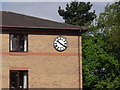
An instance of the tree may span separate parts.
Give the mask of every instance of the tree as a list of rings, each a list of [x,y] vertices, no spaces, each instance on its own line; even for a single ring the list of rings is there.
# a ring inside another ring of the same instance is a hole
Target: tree
[[[106,47],[109,52],[113,52],[112,53],[116,58],[120,60],[120,1],[118,2],[116,2],[111,5],[107,5],[105,8],[105,11],[102,13],[101,13],[97,22],[98,22],[98,26],[104,35],[104,40],[108,43]]]
[[[94,31],[90,31],[83,35],[83,67],[84,87],[87,88],[120,88],[120,82],[119,84],[120,74],[120,53],[120,2],[116,2],[114,3],[105,7],[105,11],[102,13],[100,15],[97,22],[97,26],[93,26],[89,29],[91,29]]]
[[[86,2],[79,2],[75,1],[71,2],[71,3],[66,5],[66,10],[62,9],[61,8],[60,6],[58,12],[60,16],[62,16],[65,21],[65,23],[71,24],[74,25],[83,26],[88,23],[90,23],[96,18],[95,11],[91,12],[89,10],[91,9],[92,5],[90,2],[84,3]]]
[[[83,46],[82,44],[83,50],[82,48],[83,52],[82,51],[83,55],[83,80],[84,88],[120,88],[119,78],[120,78],[119,72],[120,74],[119,68],[119,64],[117,59],[109,53],[106,52],[106,48],[104,47],[108,44],[103,40],[103,35],[99,33],[97,33],[93,35],[87,34],[86,36],[86,33],[83,41]]]

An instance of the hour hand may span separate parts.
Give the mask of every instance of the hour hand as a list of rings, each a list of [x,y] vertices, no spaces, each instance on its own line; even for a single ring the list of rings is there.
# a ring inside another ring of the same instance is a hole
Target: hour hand
[[[65,47],[67,47],[59,41],[57,41],[58,43]]]

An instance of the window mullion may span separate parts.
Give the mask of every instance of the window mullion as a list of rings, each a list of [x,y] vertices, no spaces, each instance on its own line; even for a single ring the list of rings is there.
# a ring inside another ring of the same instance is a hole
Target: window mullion
[[[20,35],[17,35],[17,44],[18,48],[17,46],[17,51],[21,50],[20,49]]]
[[[20,80],[19,81],[20,77],[19,79],[20,75],[18,74],[20,74],[18,70],[17,72],[17,88],[19,88],[20,84],[19,86],[20,82],[19,84]]]

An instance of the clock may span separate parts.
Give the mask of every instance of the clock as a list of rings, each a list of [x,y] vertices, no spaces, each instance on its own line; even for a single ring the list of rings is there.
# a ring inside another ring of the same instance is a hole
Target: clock
[[[54,47],[57,51],[61,52],[67,49],[67,40],[63,37],[56,37],[54,41]]]

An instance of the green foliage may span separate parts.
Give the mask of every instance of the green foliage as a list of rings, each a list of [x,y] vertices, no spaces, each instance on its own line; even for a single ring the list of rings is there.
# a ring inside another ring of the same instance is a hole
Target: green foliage
[[[84,80],[83,78],[84,84],[84,88],[120,88],[120,51],[120,2],[116,2],[111,5],[107,5],[104,12],[100,14],[100,15],[97,22],[97,26],[93,26],[89,29],[91,30],[85,34],[83,34],[83,74]]]
[[[104,38],[105,42],[109,43],[106,47],[110,53],[111,51],[112,53],[116,58],[120,60],[120,0],[119,2],[115,2],[115,3],[111,5],[107,5],[105,8],[105,11],[102,13],[101,13],[97,22],[98,22],[98,26],[101,30],[103,33],[105,37]]]
[[[83,76],[84,88],[120,88],[119,78],[120,78],[119,72],[120,74],[118,60],[113,57],[110,53],[107,53],[105,47],[107,44],[103,39],[103,35],[101,34],[94,34],[94,36],[89,34],[86,37],[86,34],[84,34],[85,36],[83,42],[83,58],[82,56],[83,60]]]
[[[83,26],[88,23],[92,23],[90,22],[92,21],[96,18],[95,11],[91,12],[89,12],[90,8],[91,10],[92,4],[89,3],[91,2],[84,3],[86,2],[80,2],[75,1],[71,2],[71,3],[66,5],[66,10],[62,9],[61,8],[60,6],[58,12],[60,16],[62,16],[65,21],[65,23],[71,24],[74,25]]]

